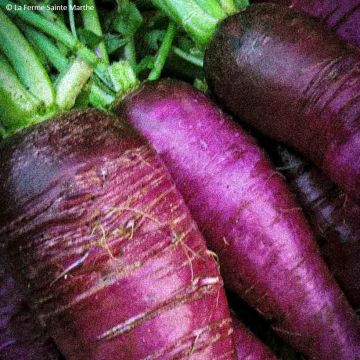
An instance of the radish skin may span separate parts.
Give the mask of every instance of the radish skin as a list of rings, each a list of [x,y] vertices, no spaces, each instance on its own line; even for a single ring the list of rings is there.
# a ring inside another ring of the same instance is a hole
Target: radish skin
[[[274,330],[295,347],[307,354],[309,358],[355,360],[360,354],[360,336],[358,320],[320,257],[311,230],[281,177],[272,167],[253,139],[227,117],[204,95],[185,83],[166,80],[158,82],[146,84],[124,99],[116,108],[117,113],[124,117],[152,143],[169,169],[193,216],[205,236],[209,248],[218,254],[225,283],[228,287],[239,295],[273,323]]]
[[[286,7],[270,4],[256,4],[221,23],[205,54],[205,72],[210,88],[226,109],[270,137],[279,140],[297,150],[315,163],[356,202],[360,204],[360,50],[339,40],[336,35],[326,30],[316,21]]]
[[[359,47],[360,47],[360,2],[357,0],[256,0],[252,3],[267,2],[288,6],[318,19],[330,29],[336,32],[337,35],[344,40]]]
[[[252,341],[254,335],[248,331],[244,331],[244,327],[242,323],[235,317],[237,316],[232,315],[233,336],[234,344],[236,349],[237,355],[237,360],[253,360],[257,359],[272,360],[276,360],[276,358],[270,351],[266,346],[253,346]]]
[[[60,360],[61,356],[56,349],[53,343],[36,322],[25,302],[25,298],[19,289],[14,278],[10,274],[9,270],[5,268],[4,264],[0,262],[0,282],[1,286],[0,291],[0,359],[5,360]]]
[[[205,243],[164,165],[148,143],[113,116],[95,110],[75,111],[20,132],[2,143],[0,153],[0,196],[3,200],[0,206],[0,238],[3,249],[21,278],[32,308],[67,360],[148,359],[168,359],[190,357],[196,359],[235,359],[232,338],[231,321],[217,263],[206,247]]]
[[[354,309],[359,310],[360,304],[360,207],[356,204],[315,166],[297,154],[280,145],[274,146],[267,145],[266,149],[270,154],[275,165],[285,176],[300,205],[304,210],[315,233],[321,252],[334,276]]]

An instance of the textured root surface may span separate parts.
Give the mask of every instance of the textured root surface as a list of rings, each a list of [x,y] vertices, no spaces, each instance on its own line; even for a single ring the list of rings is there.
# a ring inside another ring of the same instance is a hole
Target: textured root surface
[[[360,3],[356,0],[274,0],[256,0],[251,3],[265,2],[269,2],[277,4],[289,6],[315,18],[319,19],[323,25],[336,32],[337,35],[345,41],[360,47]]]
[[[313,235],[298,205],[291,195],[281,175],[276,172],[254,141],[202,94],[187,84],[173,81],[162,81],[146,85],[124,101],[117,110],[129,119],[134,126],[153,144],[168,167],[192,214],[206,237],[210,249],[218,254],[224,279],[227,285],[272,322],[274,329],[286,340],[310,356],[316,356],[321,359],[355,360],[360,354],[360,337],[358,321],[330,274],[318,251]]]
[[[331,32],[327,31],[317,22],[290,9],[272,4],[255,4],[244,11],[227,19],[221,24],[208,49],[205,58],[205,71],[211,89],[228,110],[269,136],[288,144],[311,159],[331,177],[352,198],[360,204],[360,50],[342,42]]]
[[[7,194],[5,204],[1,205],[0,235],[2,244],[21,275],[35,311],[68,359],[183,359],[192,354],[194,359],[231,359],[235,356],[231,335],[231,322],[216,262],[207,252],[204,241],[166,170],[153,150],[141,139],[111,117],[95,111],[73,113],[55,122],[45,123],[32,132],[20,135],[2,149],[1,195]]]
[[[279,169],[286,177],[291,187],[314,229],[322,254],[325,258],[329,267],[354,309],[359,310],[360,304],[360,208],[323,173],[311,163],[295,153],[279,145],[275,148],[267,147],[271,152],[272,158]]]

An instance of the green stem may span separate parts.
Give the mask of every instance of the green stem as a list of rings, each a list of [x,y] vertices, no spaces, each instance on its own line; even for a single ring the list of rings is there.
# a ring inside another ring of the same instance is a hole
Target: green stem
[[[224,18],[226,15],[226,13],[217,0],[195,0],[197,4],[201,7],[202,10],[211,16],[215,18]]]
[[[51,42],[51,40],[46,37],[46,40],[51,44],[46,44],[45,42],[42,42],[41,46],[42,46],[45,55],[50,64],[57,68],[59,72],[63,72],[64,71],[68,68],[69,64],[69,60],[67,58],[56,45]],[[41,35],[45,37],[45,35],[37,31],[30,27],[27,27],[38,34],[36,35]],[[47,51],[47,46],[47,45],[52,45],[48,47],[51,51]],[[28,26],[23,23],[22,22],[23,26]],[[60,64],[59,68],[56,67]],[[54,54],[56,54],[56,59],[54,55]]]
[[[220,3],[222,7],[226,13],[227,15],[231,15],[236,13],[237,11],[238,13],[238,8],[235,3],[234,0],[219,0]]]
[[[7,57],[24,85],[27,86],[31,93],[42,101],[48,108],[54,103],[55,95],[55,91],[48,75],[46,71],[30,45],[15,25],[0,9],[0,48]]]
[[[127,42],[124,48],[124,57],[129,64],[134,68],[136,67],[137,61],[136,56],[136,52],[134,36],[131,36],[127,37]]]
[[[0,53],[0,104],[1,114],[0,116],[2,125],[10,132],[13,132],[17,129],[23,127],[27,124],[28,120],[34,117],[41,106],[40,101],[34,97],[32,95],[23,85],[17,77],[11,66],[3,55]]]
[[[193,83],[193,86],[199,90],[205,93],[205,95],[208,91],[208,86],[205,80],[202,80],[198,78],[196,78]]]
[[[124,59],[131,65],[133,69],[135,69],[137,64],[137,58],[135,42],[134,34],[133,34],[126,36],[127,43],[124,47]],[[129,4],[129,0],[118,0],[118,11],[122,11]]]
[[[170,51],[172,44],[176,31],[176,24],[171,21],[169,24],[167,29],[162,43],[155,59],[154,66],[150,73],[148,77],[148,80],[157,80],[160,76],[166,60]]]
[[[96,55],[96,54],[84,46],[81,42],[74,38],[71,32],[61,26],[58,26],[42,16],[29,10],[18,9],[20,10],[10,12],[12,16],[16,16],[49,35],[55,39],[63,43],[78,55],[86,62],[90,65],[95,68],[96,73],[108,86],[112,87],[111,81],[107,72],[107,67]],[[15,5],[15,4],[6,0],[0,0],[0,7],[5,9],[7,4]]]
[[[15,11],[9,11],[9,15],[17,17],[42,31],[46,33],[57,40],[61,41],[64,44],[71,49],[75,49],[78,43],[76,39],[72,35],[70,31],[66,28],[57,24],[38,14],[30,10],[25,10],[22,8]],[[0,0],[0,7],[5,9],[7,4],[15,6],[15,4],[6,0]]]
[[[47,58],[45,54],[30,37],[25,34],[24,34],[32,47],[38,58],[43,66],[46,70],[48,73],[49,71],[49,64],[47,60]],[[18,28],[22,30],[21,26],[15,20],[15,22],[18,27]],[[22,31],[23,33],[25,32],[23,31]]]
[[[112,95],[105,91],[100,87],[95,84],[93,84],[91,88],[89,99],[89,101],[94,107],[99,108],[105,109],[109,108],[111,104],[115,101],[115,96],[112,96]]]
[[[48,71],[48,62],[44,53],[37,45],[34,41],[27,36],[26,37],[36,54],[39,59],[46,70]],[[22,27],[23,23],[18,19],[17,18],[13,18],[13,20],[16,26],[24,33],[24,29]],[[31,5],[35,5],[33,0],[28,0],[27,4]],[[25,4],[26,4],[25,0],[18,0],[20,4],[24,5]]]
[[[23,31],[28,39],[36,45],[46,56],[51,64],[55,67],[58,72],[64,71],[68,66],[68,60],[60,51],[52,41],[42,33],[23,23],[19,25]]]
[[[53,23],[57,26],[61,27],[62,29],[67,30],[67,28],[62,19],[56,14],[52,11],[48,9],[45,6],[40,12],[44,17]]]
[[[239,10],[247,7],[248,5],[249,7],[249,0],[234,0],[235,6],[236,4],[237,11],[239,11]]]
[[[126,61],[119,61],[112,64],[109,70],[112,80],[115,85],[115,89],[118,97],[122,97],[126,94],[132,90],[137,87],[139,82],[133,69],[131,65]]]
[[[153,0],[154,5],[165,12],[168,16],[181,26],[200,47],[206,47],[212,37],[212,35],[216,28],[217,23],[224,18],[226,14],[224,12],[224,16],[216,17],[210,16],[209,14],[214,12],[210,9],[205,12],[198,4],[195,0]],[[202,0],[202,6],[205,6],[205,2]]]
[[[94,82],[93,82],[91,86],[89,100],[92,105],[96,107],[105,109],[109,107],[111,103],[115,100],[115,96],[112,93],[111,89],[104,89],[102,88]],[[55,67],[57,62],[62,64],[66,66],[61,66],[61,71],[64,72],[68,67],[69,62],[67,58],[61,52],[48,38],[45,39],[50,42],[52,46],[48,48],[55,51],[49,51],[44,47],[44,52],[48,59],[51,64]],[[62,106],[67,106],[62,104],[71,103],[77,97],[73,95],[73,100],[65,100],[66,90],[63,88],[59,88],[60,86],[60,81],[62,81],[64,87],[67,85],[64,75],[59,79],[58,88],[58,93],[60,92],[62,94],[58,95],[57,102]],[[86,64],[84,64],[84,69],[79,70],[86,72],[82,75],[80,74],[81,79],[83,79],[82,82],[86,81],[86,74],[88,70],[86,70]],[[71,76],[70,74],[66,77],[76,79],[76,76]],[[44,35],[32,29],[34,31],[38,34],[44,36]],[[56,57],[53,57],[54,53],[56,53]],[[77,90],[73,93],[76,94]]]
[[[67,110],[71,109],[74,105],[77,97],[81,91],[83,87],[89,79],[93,72],[93,68],[81,59],[77,57],[72,63],[65,73],[59,80],[57,84],[57,93],[56,102],[59,108]]]
[[[1,125],[1,122],[0,124],[0,140],[8,136],[6,129]]]
[[[194,65],[198,66],[202,68],[203,66],[203,59],[192,55],[188,53],[177,47],[173,46],[172,50],[176,55]]]
[[[97,35],[103,38],[103,34],[101,26],[96,8],[95,0],[80,0],[80,4],[83,6],[87,6],[90,8],[94,8],[94,10],[85,10],[81,12],[84,25],[85,29],[87,29],[91,31]],[[104,63],[109,64],[109,59],[105,45],[104,41],[102,41],[97,46],[101,54],[101,57]]]
[[[67,30],[67,28],[64,22],[65,21],[64,16],[64,12],[58,13],[60,14],[55,14],[52,10],[45,8],[43,8],[40,12],[43,16],[51,22],[55,24],[65,30]],[[61,53],[62,53],[66,56],[68,52],[68,48],[61,42],[55,39],[56,45]]]
[[[76,29],[74,14],[73,7],[73,0],[68,0],[68,8],[69,18],[70,28],[73,35],[75,39],[78,39]]]

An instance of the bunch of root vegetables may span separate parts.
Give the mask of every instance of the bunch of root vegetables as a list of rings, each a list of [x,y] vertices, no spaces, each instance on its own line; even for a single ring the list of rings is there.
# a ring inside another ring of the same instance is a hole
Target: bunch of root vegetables
[[[0,360],[139,360],[143,359],[250,360],[360,360],[360,66],[360,0],[296,0],[292,1],[200,0],[16,1],[0,0],[0,243]]]

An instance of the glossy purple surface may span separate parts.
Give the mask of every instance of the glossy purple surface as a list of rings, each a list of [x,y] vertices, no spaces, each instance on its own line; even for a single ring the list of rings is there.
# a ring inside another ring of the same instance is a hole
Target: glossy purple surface
[[[341,38],[345,41],[360,47],[360,4],[359,0],[255,0],[250,3],[269,2],[277,4],[286,5],[290,7],[301,11],[306,14],[314,17],[318,19],[327,27],[335,32]]]
[[[162,359],[187,358],[191,354],[191,359],[235,359],[235,351],[233,347],[231,321],[217,263],[209,251],[172,179],[152,147],[115,117],[95,110],[68,113],[59,119],[47,121],[20,133],[3,143],[0,152],[0,195],[3,200],[0,206],[0,238],[2,247],[21,277],[32,307],[57,344],[67,360]]]
[[[321,257],[310,229],[298,205],[290,194],[284,181],[271,165],[253,139],[249,136],[205,96],[188,84],[167,80],[146,84],[123,100],[117,107],[117,112],[128,119],[154,146],[169,169],[193,216],[206,238],[209,247],[218,254],[225,283],[273,323],[273,328],[283,337],[303,352],[321,359],[355,360],[360,354],[360,334],[358,320],[335,283]]]
[[[271,152],[271,156],[275,164],[285,176],[291,188],[309,220],[316,235],[321,252],[334,276],[352,305],[354,309],[360,310],[360,207],[328,178],[323,172],[310,162],[294,152],[287,149],[283,146],[279,145],[275,147],[268,146],[265,148]]]
[[[229,111],[270,137],[277,139],[296,149],[310,159],[326,172],[348,195],[360,204],[360,50],[339,40],[335,34],[326,30],[316,21],[286,7],[270,4],[256,4],[222,22],[206,52],[205,61],[205,72],[210,87],[218,99]]]

